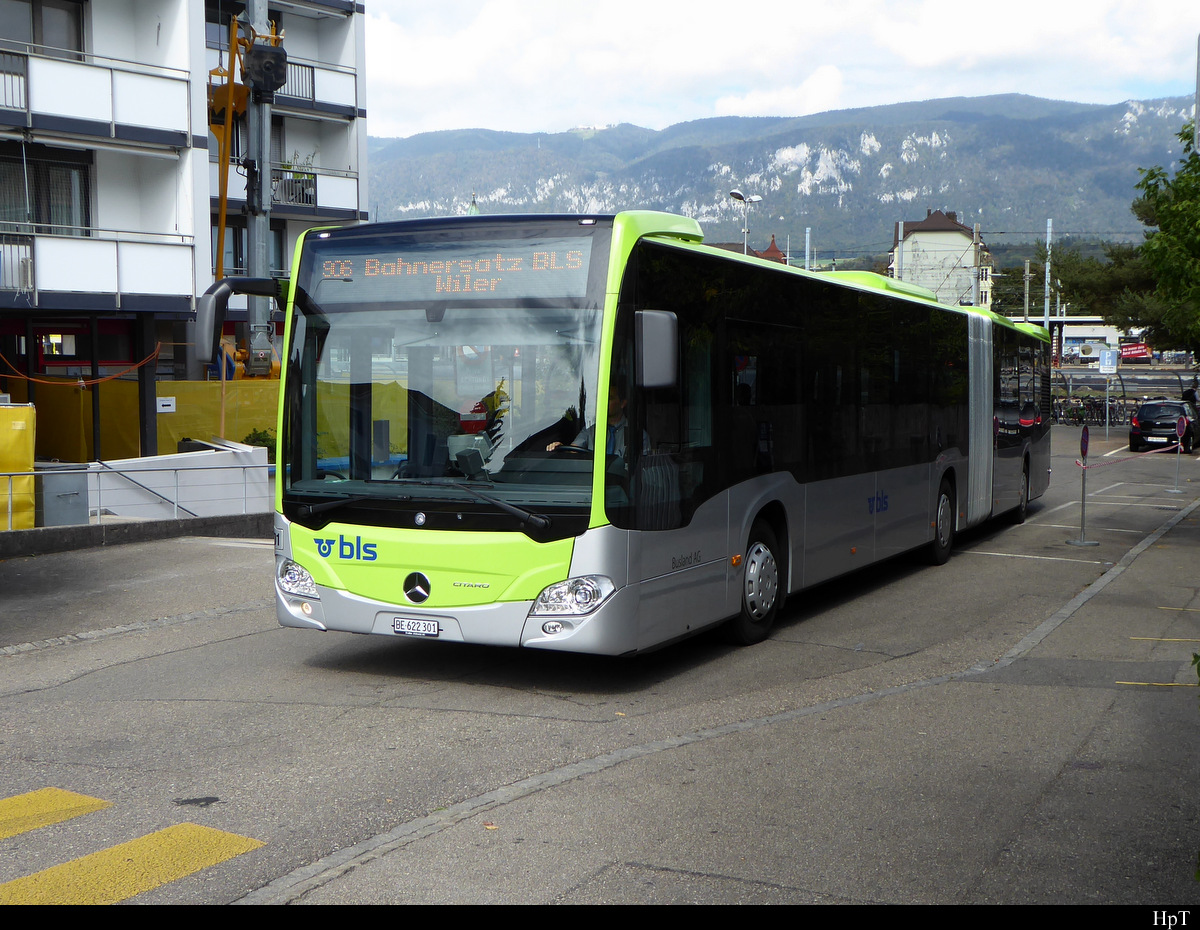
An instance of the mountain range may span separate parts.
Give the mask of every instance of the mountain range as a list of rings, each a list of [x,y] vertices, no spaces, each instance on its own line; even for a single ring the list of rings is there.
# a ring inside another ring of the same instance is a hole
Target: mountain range
[[[624,209],[657,209],[696,217],[710,241],[742,241],[742,205],[728,197],[732,188],[764,198],[749,209],[750,246],[762,250],[774,234],[780,247],[802,256],[807,226],[817,255],[849,258],[881,254],[892,246],[896,221],[921,221],[930,209],[954,210],[964,224],[979,224],[987,245],[1026,242],[1045,237],[1047,219],[1053,219],[1054,235],[1138,242],[1142,229],[1129,210],[1141,167],[1173,167],[1182,153],[1177,134],[1194,109],[1189,96],[1098,106],[1019,95],[974,96],[827,112],[798,118],[724,117],[682,122],[658,131],[626,124],[553,133],[516,133],[476,129],[430,132],[399,139],[369,138],[370,214],[377,221],[466,213],[473,195],[481,213],[550,212],[614,212]]]

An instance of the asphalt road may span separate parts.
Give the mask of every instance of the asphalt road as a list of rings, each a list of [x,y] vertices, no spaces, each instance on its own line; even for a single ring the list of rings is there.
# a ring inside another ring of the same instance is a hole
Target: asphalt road
[[[1121,431],[1107,443],[1092,430],[1086,539],[1100,545],[1079,548],[1078,431],[1057,426],[1054,483],[1022,527],[986,526],[962,537],[948,565],[934,569],[903,558],[794,598],[768,642],[738,649],[710,634],[630,661],[278,629],[270,602],[269,541],[186,538],[0,562],[0,799],[0,896],[90,894],[147,903],[1119,903],[1161,908],[1195,902],[1200,819],[1197,688],[1189,658],[1199,642],[1200,460],[1182,459],[1178,495],[1173,455],[1127,456]],[[215,836],[243,838],[201,862],[180,862],[200,847],[186,823]],[[141,857],[166,864],[156,887],[127,868]],[[40,826],[38,803],[81,813]]]

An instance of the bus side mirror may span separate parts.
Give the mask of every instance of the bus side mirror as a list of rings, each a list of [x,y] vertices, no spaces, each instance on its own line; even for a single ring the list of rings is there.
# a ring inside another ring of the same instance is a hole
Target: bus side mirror
[[[212,363],[216,353],[216,347],[224,324],[228,299],[233,290],[222,280],[211,287],[196,299],[196,316],[192,338],[196,360],[205,365]]]
[[[676,315],[670,311],[642,310],[634,313],[635,345],[635,382],[637,387],[649,389],[675,387],[678,382],[678,325]]]
[[[283,279],[234,277],[218,280],[196,299],[196,319],[188,328],[194,327],[191,337],[196,359],[201,364],[211,364],[216,355],[216,350],[225,320],[229,297],[235,293],[273,298],[280,309],[286,309],[286,283]]]

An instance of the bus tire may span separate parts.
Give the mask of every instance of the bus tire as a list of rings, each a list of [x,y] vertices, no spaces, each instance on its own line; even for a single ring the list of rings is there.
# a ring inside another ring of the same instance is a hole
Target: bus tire
[[[756,520],[751,529],[743,563],[742,604],[741,611],[727,626],[734,642],[743,645],[752,645],[766,638],[774,622],[781,601],[779,564],[776,554],[780,551],[775,534],[770,525],[762,520]]]
[[[1029,474],[1028,463],[1026,460],[1022,470],[1019,503],[1009,514],[1009,520],[1014,525],[1019,525],[1025,522],[1027,514],[1029,494]]]
[[[955,516],[956,510],[954,490],[949,480],[943,478],[939,489],[935,514],[934,527],[935,531],[934,538],[928,549],[928,559],[932,565],[944,565],[949,559],[954,539]]]

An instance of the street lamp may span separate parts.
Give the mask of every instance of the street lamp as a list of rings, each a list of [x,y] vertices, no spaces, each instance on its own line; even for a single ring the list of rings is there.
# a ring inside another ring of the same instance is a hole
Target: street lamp
[[[763,198],[759,195],[754,194],[748,195],[743,194],[740,190],[734,189],[729,192],[729,196],[733,199],[742,203],[743,209],[743,255],[748,254],[748,210],[750,206],[762,202]]]

